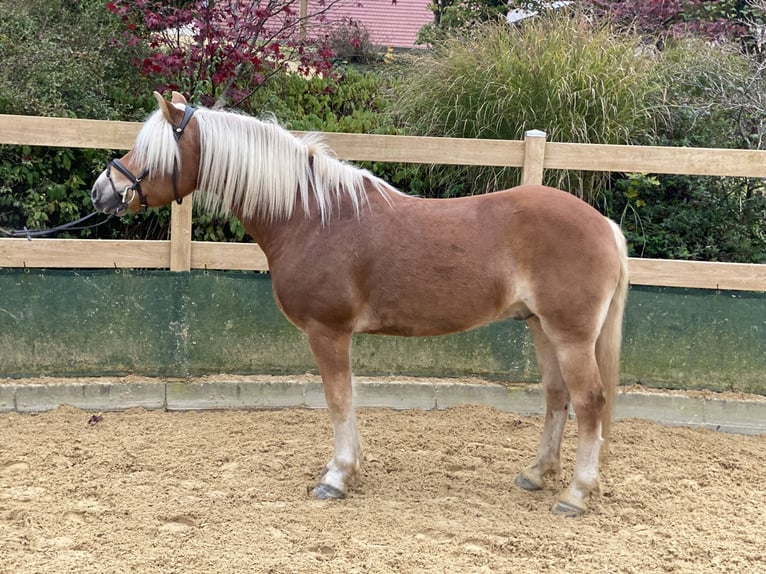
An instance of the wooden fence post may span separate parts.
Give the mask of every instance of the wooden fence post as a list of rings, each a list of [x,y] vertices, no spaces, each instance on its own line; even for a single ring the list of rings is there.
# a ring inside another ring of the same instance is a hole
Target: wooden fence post
[[[173,201],[171,208],[170,237],[170,271],[190,271],[191,267],[191,250],[192,244],[191,240],[192,220],[192,194],[186,197],[181,205]]]
[[[525,149],[524,160],[521,183],[525,185],[530,184],[542,185],[543,181],[543,170],[545,151],[545,146],[547,134],[539,130],[527,130],[524,135]]]

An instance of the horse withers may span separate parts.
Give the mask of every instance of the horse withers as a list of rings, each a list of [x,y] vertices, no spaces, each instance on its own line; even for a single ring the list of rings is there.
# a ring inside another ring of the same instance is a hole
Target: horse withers
[[[312,492],[319,499],[343,497],[361,462],[361,441],[354,412],[350,346],[355,332],[424,337],[457,332],[509,317],[527,322],[533,338],[546,400],[545,422],[535,462],[520,473],[514,484],[528,490],[543,489],[545,478],[560,471],[560,448],[570,403],[576,415],[578,438],[573,478],[552,507],[554,512],[576,516],[586,510],[590,494],[598,490],[600,450],[608,439],[618,375],[622,319],[628,282],[625,240],[617,225],[571,194],[544,186],[523,186],[478,196],[449,199],[424,199],[405,195],[366,171],[335,159],[316,133],[297,138],[273,122],[266,122],[241,114],[189,106],[181,95],[174,93],[170,103],[155,92],[159,108],[144,124],[132,149],[101,174],[93,186],[92,201],[98,210],[119,215],[129,211],[168,204],[198,190],[202,207],[214,213],[237,216],[268,257],[275,301],[287,318],[305,333],[319,369],[334,430],[334,452]]]

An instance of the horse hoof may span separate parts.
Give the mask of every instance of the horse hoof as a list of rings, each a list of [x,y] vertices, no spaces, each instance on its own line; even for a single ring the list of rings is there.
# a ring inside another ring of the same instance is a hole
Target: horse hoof
[[[571,503],[560,500],[558,500],[553,506],[551,510],[553,514],[568,517],[577,517],[585,513],[587,509],[583,507],[579,507]]]
[[[312,494],[313,497],[318,500],[333,500],[345,498],[345,493],[338,489],[328,484],[320,483],[313,489]]]
[[[516,477],[514,483],[515,485],[525,490],[530,491],[537,491],[542,489],[542,486],[537,484],[533,482],[528,478],[522,474],[521,474]]]

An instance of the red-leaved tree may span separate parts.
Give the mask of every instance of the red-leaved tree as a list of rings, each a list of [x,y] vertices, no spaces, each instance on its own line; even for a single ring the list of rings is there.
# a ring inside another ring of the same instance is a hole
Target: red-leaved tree
[[[125,27],[123,38],[114,40],[136,52],[135,63],[144,75],[156,78],[158,90],[173,89],[183,92],[206,105],[239,106],[270,77],[287,66],[296,73],[311,74],[331,73],[332,51],[327,47],[327,37],[314,31],[306,33],[305,22],[321,20],[334,1],[328,0],[304,14],[300,13],[300,0],[110,0],[106,6],[112,13],[120,17]]]
[[[661,40],[669,36],[695,35],[713,40],[734,39],[748,34],[748,18],[753,11],[749,2],[727,0],[587,0],[598,12],[609,17],[618,25],[631,28],[642,34]]]

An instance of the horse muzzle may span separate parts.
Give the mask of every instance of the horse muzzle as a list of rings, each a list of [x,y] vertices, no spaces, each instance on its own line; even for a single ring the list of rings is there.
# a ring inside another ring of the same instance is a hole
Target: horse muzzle
[[[141,206],[141,211],[145,211],[148,207],[146,199],[142,191],[141,182],[148,174],[148,169],[144,170],[139,176],[135,176],[120,160],[114,159],[108,164],[106,169],[98,178],[92,189],[91,196],[93,203],[97,210],[110,214],[120,216],[126,213],[134,199],[138,198]],[[120,191],[111,175],[113,166],[122,175],[131,182]]]
[[[95,209],[104,213],[118,216],[122,216],[127,212],[129,203],[123,195],[115,190],[107,178],[105,173],[102,173],[93,185],[91,193],[91,199]]]

